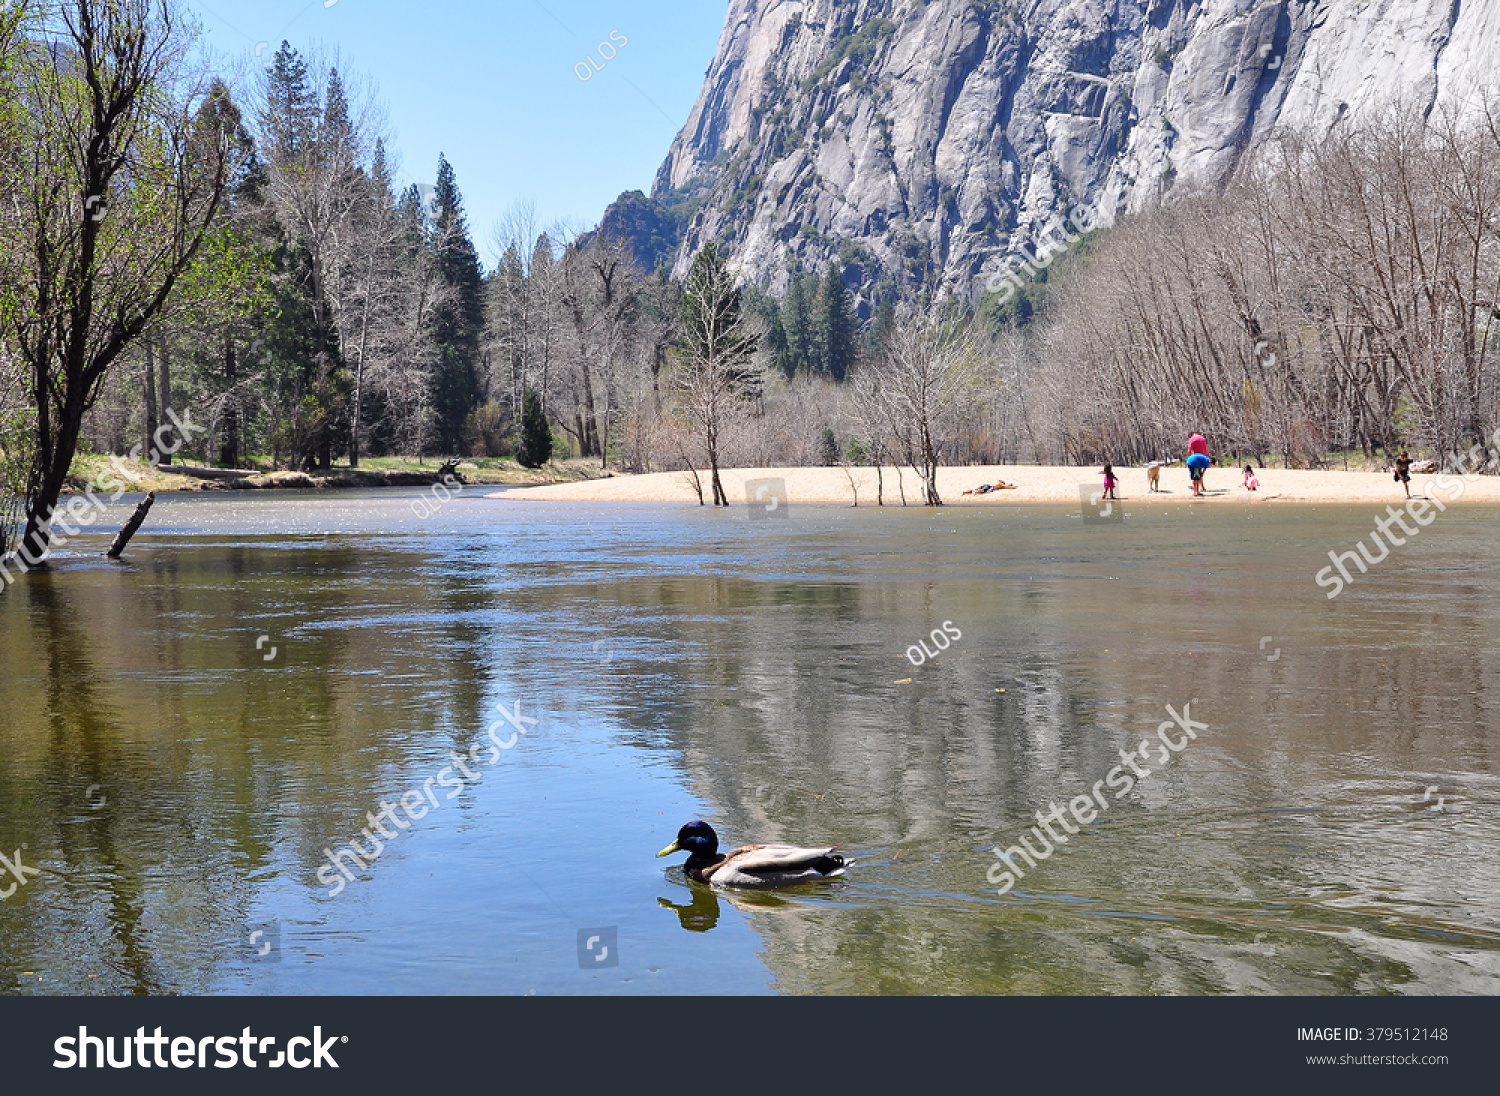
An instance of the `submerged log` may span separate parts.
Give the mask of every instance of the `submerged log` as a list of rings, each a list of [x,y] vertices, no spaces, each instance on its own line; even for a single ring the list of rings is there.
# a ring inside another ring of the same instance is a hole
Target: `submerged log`
[[[155,492],[148,494],[138,506],[131,518],[118,534],[107,553],[107,557],[111,559],[119,558],[132,538],[143,523],[155,500]]]

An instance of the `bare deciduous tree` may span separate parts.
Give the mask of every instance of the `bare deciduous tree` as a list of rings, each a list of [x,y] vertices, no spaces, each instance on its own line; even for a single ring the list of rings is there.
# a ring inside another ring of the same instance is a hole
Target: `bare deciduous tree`
[[[1286,134],[1251,165],[1225,194],[1200,194],[1119,223],[1089,265],[1065,287],[1041,351],[1043,366],[1028,391],[1033,416],[1051,428],[1042,444],[1073,462],[1141,460],[1169,455],[1195,430],[1208,434],[1220,451],[1259,456],[1277,452],[1287,466],[1318,464],[1333,450],[1362,449],[1367,458],[1403,445],[1425,445],[1440,452],[1481,440],[1495,424],[1500,393],[1496,332],[1500,294],[1500,144],[1494,100],[1482,98],[1466,117],[1393,107],[1362,125],[1344,123],[1325,135]]]
[[[721,435],[730,419],[760,392],[761,372],[755,361],[761,335],[752,326],[756,322],[741,309],[741,287],[712,244],[706,244],[697,256],[683,292],[682,333],[677,380],[685,413],[700,433],[709,470],[714,506],[730,505],[721,481],[719,464]]]
[[[50,518],[69,472],[85,417],[109,368],[160,317],[212,229],[233,169],[234,144],[201,109],[212,85],[188,69],[192,43],[171,0],[74,0],[27,7],[16,45],[22,55],[7,69],[8,92],[16,106],[0,154],[0,254],[5,256],[4,352],[24,361],[27,389],[36,417],[36,444],[26,487],[26,521],[20,547],[30,561],[43,559],[50,543]]]
[[[942,506],[937,487],[937,470],[954,433],[957,420],[972,404],[981,387],[980,359],[972,321],[965,313],[954,311],[944,315],[899,311],[887,340],[874,390],[891,432],[898,440],[906,461],[923,483],[925,505]]]

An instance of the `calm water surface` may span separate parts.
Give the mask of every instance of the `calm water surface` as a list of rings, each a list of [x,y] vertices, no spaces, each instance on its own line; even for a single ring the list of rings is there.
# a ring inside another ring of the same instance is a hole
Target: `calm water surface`
[[[1331,602],[1311,576],[1371,529],[1372,508],[1129,504],[1126,523],[1085,524],[1076,509],[1009,505],[944,510],[794,507],[786,521],[668,506],[576,507],[460,496],[424,520],[413,515],[414,492],[163,497],[124,564],[102,562],[103,537],[0,595],[0,851],[41,872],[0,902],[0,993],[540,993],[1494,993],[1500,990],[1500,723],[1497,511],[1451,511]],[[700,815],[728,842],[841,843],[860,862],[841,883],[770,896],[711,893],[653,854]],[[1137,785],[1001,897],[986,872],[1052,806],[1084,794],[1187,701],[1204,730]],[[515,704],[540,723],[510,749],[468,755],[479,780],[397,835],[333,897],[324,855],[361,836],[373,813],[440,773]],[[947,621],[963,638],[917,668],[905,652]]]

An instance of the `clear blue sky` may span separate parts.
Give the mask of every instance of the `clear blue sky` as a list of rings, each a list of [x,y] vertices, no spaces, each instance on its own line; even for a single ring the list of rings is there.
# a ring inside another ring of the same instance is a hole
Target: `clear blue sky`
[[[453,163],[476,245],[489,265],[493,224],[518,201],[532,200],[542,224],[561,218],[591,227],[619,192],[649,188],[672,140],[689,115],[716,49],[727,9],[725,0],[456,0],[428,4],[406,0],[315,0],[185,0],[201,19],[208,44],[218,55],[249,66],[261,41],[273,52],[284,38],[301,51],[314,44],[339,51],[345,68],[372,81],[386,107],[404,182],[432,183],[440,151]],[[594,72],[584,62],[591,54],[602,71]]]

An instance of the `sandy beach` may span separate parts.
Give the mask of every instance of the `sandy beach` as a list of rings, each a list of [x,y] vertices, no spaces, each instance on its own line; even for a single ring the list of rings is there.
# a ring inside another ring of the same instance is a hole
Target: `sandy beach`
[[[1147,472],[1142,468],[1117,468],[1119,497],[1126,500],[1206,505],[1258,503],[1403,505],[1405,493],[1390,473],[1259,469],[1261,487],[1253,496],[1241,487],[1242,472],[1228,467],[1210,469],[1206,477],[1207,497],[1194,501],[1186,467],[1162,468],[1159,493],[1148,495]],[[938,490],[945,504],[989,506],[1034,503],[1079,503],[1081,484],[1103,490],[1099,467],[1011,466],[980,467],[942,468],[938,476]],[[747,481],[783,480],[788,504],[851,504],[872,505],[876,502],[876,471],[872,468],[793,468],[721,469],[721,478],[732,504],[743,504],[748,499]],[[698,503],[690,472],[620,475],[605,479],[510,490],[489,497],[517,501]],[[1480,476],[1467,481],[1453,475],[1435,490],[1433,474],[1414,474],[1411,494],[1450,502],[1500,504],[1500,476]],[[920,483],[912,470],[884,469],[884,503],[900,505],[902,488],[909,504],[921,503]],[[1002,479],[1018,488],[967,497],[961,492]]]

